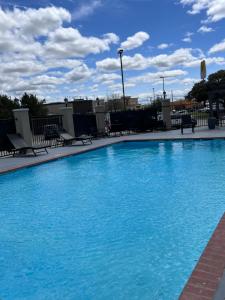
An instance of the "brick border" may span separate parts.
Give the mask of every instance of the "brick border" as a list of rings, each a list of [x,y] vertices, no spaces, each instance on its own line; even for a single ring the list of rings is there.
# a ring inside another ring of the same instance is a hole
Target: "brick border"
[[[224,214],[214,232],[198,262],[188,281],[185,286],[183,291],[178,300],[212,300],[218,288],[225,269],[225,214]]]

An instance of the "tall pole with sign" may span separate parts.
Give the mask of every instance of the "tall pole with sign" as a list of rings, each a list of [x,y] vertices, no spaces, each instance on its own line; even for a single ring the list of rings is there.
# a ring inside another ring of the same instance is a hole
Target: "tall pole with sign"
[[[201,73],[200,71],[201,79],[204,80],[205,80],[207,75],[206,65],[206,61],[204,60],[202,61],[201,62],[201,68],[200,66]]]

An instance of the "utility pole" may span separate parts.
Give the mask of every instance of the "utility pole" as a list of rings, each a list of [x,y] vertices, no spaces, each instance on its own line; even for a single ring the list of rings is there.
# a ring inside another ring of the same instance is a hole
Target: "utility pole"
[[[160,76],[160,77],[163,81],[163,99],[166,100],[166,96],[165,85],[165,78],[167,77],[163,76]]]
[[[172,89],[171,91],[171,102],[173,103],[174,98],[173,91]]]
[[[122,86],[123,98],[124,106],[124,110],[126,110],[126,102],[125,95],[124,80],[123,65],[122,56],[124,51],[122,48],[118,50],[118,53],[120,57],[120,62],[121,72]]]
[[[153,99],[155,102],[155,89],[153,87]]]

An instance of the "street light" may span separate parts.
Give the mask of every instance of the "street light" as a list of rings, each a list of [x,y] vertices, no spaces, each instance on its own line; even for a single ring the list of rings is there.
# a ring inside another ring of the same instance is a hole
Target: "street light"
[[[160,76],[161,79],[163,79],[163,96],[164,100],[166,100],[166,96],[165,85],[165,78],[167,77],[163,76]]]
[[[118,48],[118,53],[120,57],[121,74],[122,84],[123,98],[124,106],[124,110],[126,110],[126,104],[125,95],[124,80],[123,67],[122,56],[124,51],[121,47],[119,50]]]
[[[68,106],[68,102],[69,102],[68,98],[65,98],[64,100],[66,107]]]
[[[153,88],[153,99],[155,102],[155,88]]]

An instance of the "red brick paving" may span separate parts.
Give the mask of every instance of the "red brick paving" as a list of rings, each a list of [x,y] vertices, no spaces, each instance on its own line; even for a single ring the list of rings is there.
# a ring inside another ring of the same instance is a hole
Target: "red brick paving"
[[[198,262],[182,293],[179,298],[179,300],[212,300],[217,290],[222,276],[225,268],[225,213],[219,223],[203,253]]]

